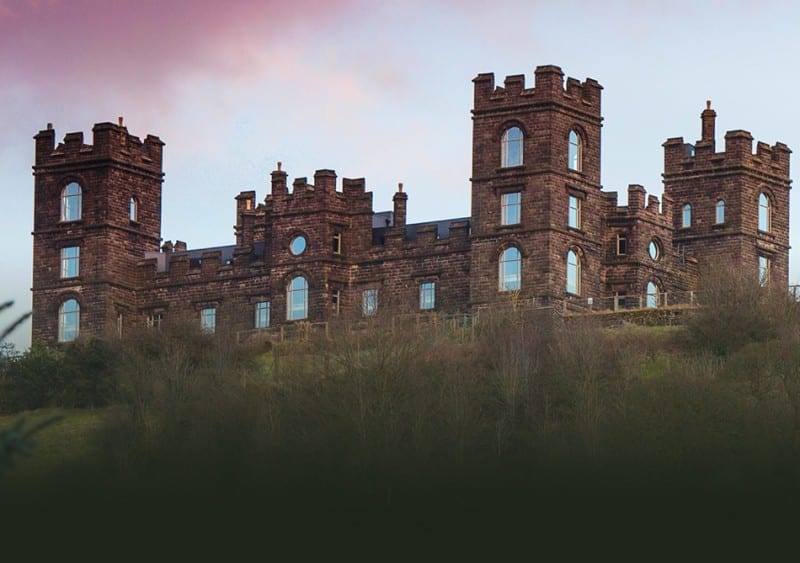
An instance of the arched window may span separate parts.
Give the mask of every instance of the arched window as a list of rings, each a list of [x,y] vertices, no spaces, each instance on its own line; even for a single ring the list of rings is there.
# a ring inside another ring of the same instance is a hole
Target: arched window
[[[499,291],[515,291],[520,289],[521,285],[521,252],[515,247],[509,247],[502,252],[499,259]]]
[[[725,222],[725,202],[723,199],[719,199],[716,204],[716,208],[715,223],[717,224],[721,224]]]
[[[287,320],[301,320],[307,318],[308,314],[308,283],[304,276],[297,276],[291,280],[287,288]]]
[[[768,196],[762,192],[759,196],[758,225],[758,230],[766,232],[770,232],[771,228],[771,202]]]
[[[81,219],[82,197],[82,191],[80,185],[75,182],[71,182],[62,190],[61,205],[61,221],[75,221]]]
[[[574,250],[570,250],[567,255],[567,269],[566,292],[575,295],[580,295],[581,266],[579,256]]]
[[[569,143],[568,164],[569,170],[582,171],[582,139],[574,129],[569,132]]]
[[[692,208],[691,204],[687,203],[682,207],[682,228],[687,228],[691,227],[692,219]]]
[[[508,129],[503,133],[501,147],[501,167],[510,167],[522,165],[523,161],[523,134],[521,129],[515,126]]]
[[[138,203],[136,198],[132,196],[129,203],[129,213],[130,221],[134,222],[138,221]]]
[[[658,287],[653,281],[649,281],[647,285],[646,292],[646,308],[656,308],[658,305]]]
[[[68,299],[62,303],[59,309],[58,328],[58,342],[69,342],[74,340],[78,337],[80,324],[80,306],[76,299]]]

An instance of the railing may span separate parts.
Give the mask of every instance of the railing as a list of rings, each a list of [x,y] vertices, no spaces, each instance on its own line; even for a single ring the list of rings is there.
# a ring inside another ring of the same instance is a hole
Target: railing
[[[244,343],[269,342],[282,342],[288,340],[306,340],[313,335],[323,335],[329,339],[332,333],[356,333],[379,329],[392,332],[412,330],[417,335],[436,333],[445,333],[461,339],[471,339],[482,316],[524,311],[550,310],[553,314],[565,316],[620,313],[651,309],[685,309],[698,307],[703,296],[702,292],[693,291],[677,292],[651,294],[629,295],[600,298],[569,298],[562,300],[544,297],[529,298],[475,306],[471,313],[455,313],[451,314],[432,312],[395,315],[389,318],[377,316],[348,321],[316,322],[300,322],[268,328],[237,331],[237,342]],[[800,285],[793,285],[788,287],[790,296],[800,302]]]
[[[363,333],[378,329],[393,333],[400,331],[411,331],[417,335],[429,334],[433,332],[447,333],[459,338],[472,338],[475,315],[468,313],[445,314],[432,312],[434,313],[402,314],[387,318],[379,317],[371,317],[348,321],[316,322],[300,322],[268,328],[244,330],[236,332],[237,343],[282,342],[289,340],[307,340],[314,335],[330,338],[332,334],[349,333]]]
[[[563,301],[565,314],[582,314],[594,312],[617,312],[648,309],[671,308],[690,308],[698,306],[698,292],[694,291],[684,292],[664,292],[635,295],[620,295],[604,298],[586,298],[582,299],[570,298]]]

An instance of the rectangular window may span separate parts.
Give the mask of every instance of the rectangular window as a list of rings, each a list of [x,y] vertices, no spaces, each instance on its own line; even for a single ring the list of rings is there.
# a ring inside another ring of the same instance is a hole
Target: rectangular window
[[[579,229],[581,228],[581,199],[575,196],[569,195],[569,203],[568,226],[572,228]]]
[[[521,192],[514,192],[512,193],[507,193],[502,195],[501,200],[501,225],[510,225],[519,224],[521,220]]]
[[[117,336],[122,339],[123,333],[123,313],[119,312],[117,314]]]
[[[616,250],[616,254],[619,256],[623,256],[627,254],[627,237],[622,235],[617,235]]]
[[[331,302],[334,315],[339,315],[340,311],[341,299],[341,290],[336,289],[332,291]]]
[[[79,260],[80,248],[76,246],[72,247],[65,247],[61,249],[61,278],[71,278],[79,276]]]
[[[340,255],[342,252],[342,234],[338,232],[333,235],[332,241],[333,253],[336,255]]]
[[[362,309],[364,316],[372,316],[377,312],[378,302],[378,289],[368,289],[363,291],[362,296]]]
[[[163,318],[163,313],[155,313],[147,316],[147,328],[154,328],[160,330],[162,324]]]
[[[256,303],[255,310],[255,328],[268,328],[270,325],[270,301],[262,301]]]
[[[769,285],[770,275],[770,260],[763,256],[758,256],[759,272],[759,284],[761,287],[765,287]]]
[[[435,282],[423,282],[420,286],[420,310],[431,310],[435,308]]]
[[[201,309],[201,328],[204,332],[211,333],[215,333],[216,318],[216,308],[211,307]]]

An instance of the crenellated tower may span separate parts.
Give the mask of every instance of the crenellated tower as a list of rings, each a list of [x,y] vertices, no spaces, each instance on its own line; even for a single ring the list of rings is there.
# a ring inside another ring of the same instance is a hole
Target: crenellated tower
[[[524,75],[507,76],[502,87],[495,85],[494,74],[480,74],[474,80],[472,191],[471,299],[473,304],[488,303],[518,296],[564,299],[598,296],[601,290],[598,274],[602,258],[603,199],[600,193],[601,87],[593,78],[582,82],[568,77],[565,86],[563,73],[558,66],[540,66],[535,70],[535,87],[526,88]]]
[[[729,271],[737,272],[770,287],[783,288],[788,286],[789,198],[791,182],[789,175],[790,149],[778,141],[773,147],[759,141],[753,154],[753,138],[749,132],[738,130],[725,133],[725,151],[716,151],[715,128],[716,113],[708,101],[701,115],[701,139],[693,145],[685,142],[683,138],[670,138],[664,144],[664,194],[673,201],[674,244],[680,255],[697,259],[703,273],[703,268],[724,268]]]
[[[70,133],[56,146],[55,132],[50,124],[35,136],[35,163],[33,169],[35,180],[33,295],[33,341],[49,344],[71,340],[79,336],[105,336],[121,332],[135,310],[136,265],[146,251],[159,251],[161,225],[162,141],[149,134],[144,141],[128,133],[120,118],[118,124],[102,123],[93,126],[93,144],[85,144],[82,132]]]

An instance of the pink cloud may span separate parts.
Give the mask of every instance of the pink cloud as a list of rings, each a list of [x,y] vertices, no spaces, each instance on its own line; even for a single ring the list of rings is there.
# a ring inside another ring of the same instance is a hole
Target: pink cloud
[[[242,0],[221,3],[217,0],[123,0],[111,2],[104,0],[42,0],[35,2],[0,0],[0,75],[53,95],[66,95],[77,90],[87,95],[87,88],[110,92],[132,90],[143,96],[162,86],[176,70],[205,68],[215,72],[241,72],[250,48],[293,40],[292,31],[300,24],[314,32],[320,32],[346,13],[351,1],[301,0],[279,1]]]

